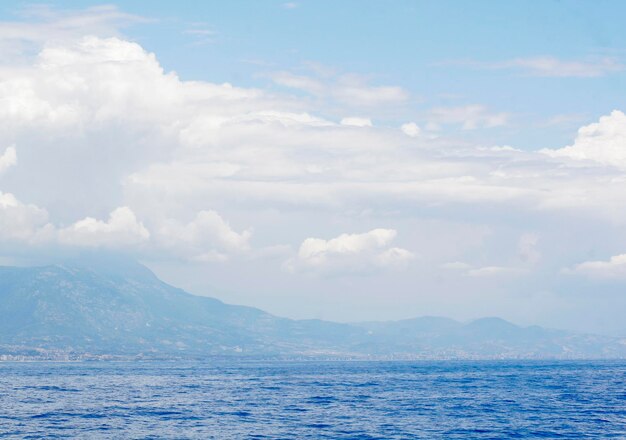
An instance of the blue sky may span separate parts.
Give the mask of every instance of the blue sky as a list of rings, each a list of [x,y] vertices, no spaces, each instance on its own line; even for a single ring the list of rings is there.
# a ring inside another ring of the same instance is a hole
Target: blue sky
[[[6,264],[43,264],[89,252],[121,252],[143,261],[165,279],[199,294],[215,295],[228,302],[253,305],[281,315],[351,321],[440,315],[463,319],[497,315],[516,322],[626,335],[622,317],[626,309],[626,216],[620,208],[626,200],[626,116],[623,102],[626,62],[623,2],[445,2],[281,1],[219,2],[120,2],[106,5],[80,1],[47,3],[3,2],[0,12],[0,190],[0,260]]]
[[[534,147],[537,143],[568,142],[572,133],[556,128],[535,127],[558,115],[577,115],[591,119],[619,106],[624,88],[623,74],[595,81],[588,78],[546,78],[515,69],[492,70],[454,66],[454,62],[496,63],[518,58],[549,56],[571,61],[623,56],[626,40],[621,19],[626,8],[622,2],[570,2],[548,1],[540,3],[476,1],[464,7],[457,2],[295,2],[294,8],[285,8],[281,2],[253,2],[190,2],[185,9],[170,3],[149,14],[162,21],[165,29],[148,26],[132,35],[144,42],[150,50],[158,50],[164,66],[192,79],[206,78],[208,71],[216,81],[233,81],[250,86],[268,86],[259,73],[273,69],[301,69],[305,63],[313,61],[346,72],[353,72],[372,77],[374,82],[399,85],[410,91],[417,101],[414,111],[429,106],[468,102],[480,102],[496,110],[515,113],[516,128],[523,134],[515,139],[520,147]],[[201,38],[183,34],[197,22],[199,28],[215,31],[214,43],[192,47]],[[145,13],[142,3],[131,2],[124,8],[139,14]],[[268,66],[252,64],[245,61],[257,61]]]
[[[115,3],[122,10],[151,20],[125,28],[123,33],[157,54],[164,69],[176,71],[183,79],[210,79],[216,82],[234,82],[242,86],[273,87],[266,73],[281,69],[305,71],[308,63],[317,63],[342,72],[356,73],[371,78],[373,83],[398,85],[410,92],[414,103],[409,111],[417,113],[431,107],[480,103],[494,110],[513,113],[511,127],[488,134],[491,141],[512,143],[512,131],[516,146],[524,148],[546,147],[569,142],[577,123],[596,118],[620,106],[624,88],[624,75],[617,72],[602,74],[595,78],[572,76],[548,76],[522,68],[489,68],[485,66],[522,58],[552,57],[564,62],[579,62],[593,65],[604,59],[621,60],[626,40],[622,19],[626,6],[620,1],[546,1],[541,3],[476,1],[464,5],[455,1],[339,2],[279,2],[265,1],[203,2],[127,1]],[[26,2],[3,2],[2,17],[14,19]],[[53,2],[58,9],[75,9],[95,5],[87,1]],[[402,115],[392,113],[391,118],[401,119]]]

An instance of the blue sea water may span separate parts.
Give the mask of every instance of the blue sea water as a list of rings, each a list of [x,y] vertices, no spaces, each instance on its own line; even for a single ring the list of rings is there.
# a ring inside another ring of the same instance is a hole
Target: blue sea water
[[[520,361],[364,362],[190,362],[0,363],[0,438],[163,439],[346,439],[491,438],[626,438],[626,362],[524,362]]]

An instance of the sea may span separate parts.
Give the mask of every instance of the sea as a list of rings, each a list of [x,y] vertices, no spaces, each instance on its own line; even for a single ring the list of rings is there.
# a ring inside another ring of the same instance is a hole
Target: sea
[[[0,363],[0,438],[32,439],[445,439],[626,438],[626,361],[416,361],[412,362],[340,361],[285,361],[207,360],[201,361]]]

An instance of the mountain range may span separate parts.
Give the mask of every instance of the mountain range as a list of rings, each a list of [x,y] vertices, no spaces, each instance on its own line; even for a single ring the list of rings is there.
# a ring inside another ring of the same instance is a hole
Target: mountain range
[[[340,323],[318,320],[296,320],[278,317],[255,308],[226,304],[214,298],[193,295],[160,281],[150,270],[138,263],[122,260],[104,264],[76,263],[35,267],[0,267],[0,359],[50,359],[122,357],[129,358],[199,358],[212,356],[381,359],[516,358],[626,358],[626,340],[606,336],[586,335],[534,326],[521,327],[498,318],[485,318],[465,323],[446,318],[428,317],[386,322]]]

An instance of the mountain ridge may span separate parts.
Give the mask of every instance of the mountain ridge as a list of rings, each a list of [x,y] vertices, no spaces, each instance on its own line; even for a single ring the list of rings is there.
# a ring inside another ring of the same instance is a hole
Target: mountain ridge
[[[278,317],[257,308],[227,304],[215,298],[194,295],[161,281],[145,266],[131,261],[120,260],[112,262],[87,261],[32,267],[0,267],[0,356],[12,356],[22,352],[73,353],[79,356],[182,357],[228,356],[389,358],[400,359],[479,358],[626,358],[625,340],[595,335],[584,335],[534,326],[522,327],[496,317],[484,318],[465,323],[442,317],[421,317],[396,321],[352,323],[341,323],[319,320],[296,320]]]

